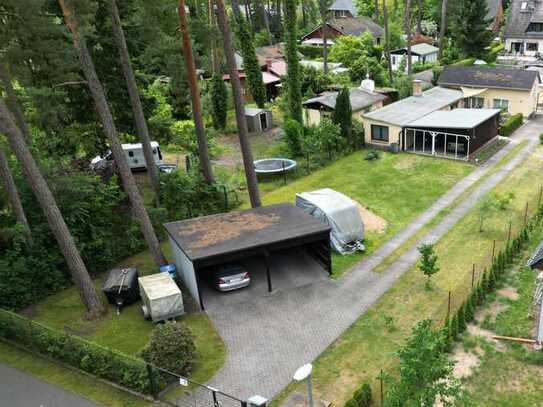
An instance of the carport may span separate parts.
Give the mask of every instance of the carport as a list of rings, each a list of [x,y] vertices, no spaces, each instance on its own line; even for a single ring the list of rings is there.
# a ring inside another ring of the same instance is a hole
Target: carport
[[[435,111],[408,124],[403,131],[403,150],[412,153],[437,156],[456,159],[468,160],[471,154],[484,145],[498,134],[499,109],[464,109],[460,108],[447,111]]]
[[[211,267],[239,260],[259,257],[265,266],[268,292],[273,291],[273,274],[270,267],[270,254],[288,249],[302,248],[330,274],[332,270],[330,246],[330,227],[291,204],[285,203],[242,211],[219,214],[164,224],[168,234],[174,259],[180,277],[195,300],[199,302],[201,309],[205,309],[202,286],[202,270]]]

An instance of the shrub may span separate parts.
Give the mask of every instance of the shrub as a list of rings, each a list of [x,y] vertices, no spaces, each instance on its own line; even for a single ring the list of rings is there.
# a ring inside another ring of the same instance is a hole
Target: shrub
[[[301,54],[310,59],[314,59],[322,57],[322,47],[308,46],[300,45],[299,47],[298,45],[298,50]],[[328,49],[330,49],[330,44],[328,44]]]
[[[165,322],[167,323],[157,325],[154,330],[150,341],[148,345],[141,353],[144,360],[154,365],[169,371],[186,377],[191,372],[194,362],[196,349],[194,344],[192,335],[188,328],[181,322]]]
[[[380,158],[381,154],[378,150],[373,149],[369,151],[365,154],[364,160],[371,161],[376,160]]]
[[[522,113],[518,113],[518,114],[513,115],[510,117],[501,125],[500,130],[500,135],[506,137],[510,136],[513,132],[521,126],[523,122],[523,117]]]
[[[370,407],[372,402],[372,393],[371,386],[367,383],[363,383],[361,387],[355,391],[351,399],[350,399],[345,403],[345,407]]]
[[[543,133],[541,133],[539,137],[540,141],[540,144],[543,145]]]
[[[364,130],[364,126],[362,122],[358,120],[354,119],[353,118],[352,125],[352,135],[355,145],[356,149],[365,145]]]
[[[212,78],[210,91],[211,95],[211,113],[213,121],[213,125],[216,130],[224,129],[226,125],[228,105],[228,94],[225,82],[219,74],[215,73]]]
[[[302,151],[302,136],[303,128],[301,124],[295,120],[291,119],[287,119],[284,124],[285,138],[289,152],[293,157],[301,156]]]

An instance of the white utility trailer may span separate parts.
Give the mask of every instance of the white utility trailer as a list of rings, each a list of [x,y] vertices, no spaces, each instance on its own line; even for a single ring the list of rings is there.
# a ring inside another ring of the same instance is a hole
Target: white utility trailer
[[[140,290],[140,295],[143,301],[142,310],[145,317],[155,322],[159,322],[165,320],[174,318],[184,314],[184,310],[182,294],[179,288],[169,273],[163,272],[138,278]]]

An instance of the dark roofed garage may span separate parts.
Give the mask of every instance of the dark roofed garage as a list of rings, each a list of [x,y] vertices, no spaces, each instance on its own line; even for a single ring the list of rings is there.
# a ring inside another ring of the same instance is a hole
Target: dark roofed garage
[[[251,288],[238,295],[239,297],[272,291],[276,279],[281,290],[290,284],[308,284],[315,266],[330,274],[332,268],[329,238],[331,228],[292,204],[285,203],[236,212],[224,213],[176,222],[172,222],[165,225],[170,241],[179,276],[195,300],[199,302],[201,308],[205,310],[206,296],[216,295],[206,282],[206,274],[222,265],[234,262],[244,264],[251,273]],[[304,275],[306,271],[310,274]]]

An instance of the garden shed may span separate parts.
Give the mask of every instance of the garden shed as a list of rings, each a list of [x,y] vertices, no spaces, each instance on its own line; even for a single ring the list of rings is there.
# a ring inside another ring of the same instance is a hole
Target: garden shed
[[[267,291],[271,292],[273,288],[273,273],[270,267],[270,257],[276,252],[287,249],[304,249],[313,258],[330,274],[332,270],[330,247],[330,227],[299,208],[289,203],[285,203],[241,211],[217,214],[165,224],[179,276],[195,300],[199,302],[201,308],[205,310],[205,300],[202,295],[206,269],[249,258],[259,258],[266,266]]]
[[[269,130],[272,128],[272,114],[271,110],[257,108],[253,108],[245,107],[245,115],[247,123],[249,133],[261,132]]]

